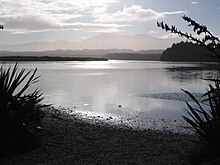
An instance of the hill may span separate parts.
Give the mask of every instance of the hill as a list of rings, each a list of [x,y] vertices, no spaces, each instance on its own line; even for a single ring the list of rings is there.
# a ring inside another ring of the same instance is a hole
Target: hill
[[[210,57],[211,53],[210,51],[209,51],[205,48],[193,43],[189,42],[179,42],[181,43],[173,44],[171,48],[167,48],[162,54],[160,58],[161,61],[183,61],[200,62],[208,62],[215,61],[218,59]]]

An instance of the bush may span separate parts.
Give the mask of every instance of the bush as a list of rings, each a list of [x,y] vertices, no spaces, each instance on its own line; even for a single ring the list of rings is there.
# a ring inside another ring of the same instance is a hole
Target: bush
[[[27,90],[31,85],[39,81],[39,76],[35,76],[37,71],[37,69],[31,71],[27,71],[24,69],[19,70],[17,62],[13,68],[9,67],[8,70],[3,63],[0,69],[0,150],[4,150],[25,149],[36,146],[40,144],[40,140],[39,136],[42,132],[40,125],[40,119],[43,115],[40,110],[43,107],[39,104],[43,99],[42,95],[38,89],[37,89],[31,93],[27,94]]]
[[[210,147],[214,148],[217,152],[219,152],[220,142],[220,80],[211,80],[214,81],[214,86],[210,84],[209,86],[209,90],[203,96],[203,103],[199,103],[199,102],[191,93],[187,91],[182,90],[189,95],[195,103],[196,105],[193,106],[186,102],[188,109],[186,109],[186,113],[190,116],[189,117],[183,116],[184,120],[186,121],[192,126],[193,130],[202,142]]]

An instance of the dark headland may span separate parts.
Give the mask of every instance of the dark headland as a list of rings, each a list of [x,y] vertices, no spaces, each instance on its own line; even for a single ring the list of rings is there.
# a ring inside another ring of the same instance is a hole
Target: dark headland
[[[45,56],[2,56],[1,58],[0,56],[0,61],[108,61],[108,59],[104,58],[87,57],[61,57]]]
[[[163,52],[160,58],[161,61],[173,61],[190,62],[214,62],[219,61],[218,59],[214,58],[213,59],[213,54],[208,50],[206,48],[194,43],[190,42],[182,42],[174,44],[173,43],[172,47],[168,48],[165,50]]]

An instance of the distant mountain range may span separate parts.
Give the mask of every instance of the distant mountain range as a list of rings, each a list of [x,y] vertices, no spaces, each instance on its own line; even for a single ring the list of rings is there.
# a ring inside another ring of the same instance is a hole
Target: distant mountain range
[[[151,60],[174,61],[216,61],[216,59],[209,57],[210,53],[207,49],[196,44],[181,41],[176,43],[172,40],[168,39],[161,39],[149,36],[150,35],[133,35],[135,36],[127,35],[107,34],[103,34],[78,42],[69,42],[65,41],[47,42],[36,42],[18,45],[0,45],[0,57],[7,56],[34,56],[41,57],[45,56],[56,57],[76,57],[80,58],[82,57],[103,58],[119,60]],[[158,49],[151,49],[156,47],[158,48],[165,47],[166,50]],[[166,44],[170,43],[171,47]]]
[[[45,41],[38,41],[24,44],[4,45],[0,45],[0,51],[8,51],[17,52],[32,51],[30,52],[38,51],[55,50],[59,49],[66,50],[73,50],[94,49],[125,49],[140,50],[161,49],[165,49],[171,46],[173,42],[174,43],[180,42],[182,38],[169,38],[165,39],[153,37],[145,34],[141,35],[128,35],[108,34],[102,34],[80,41],[76,42],[60,41],[51,42]],[[120,53],[122,52],[118,52],[116,53]]]
[[[134,53],[134,51],[129,49],[121,49],[123,50],[115,49],[110,49],[106,50],[102,49],[92,50],[87,49],[79,50],[64,50],[59,49],[55,50],[39,51],[32,51],[18,52],[4,51],[0,51],[0,56],[40,56],[45,56],[62,57],[101,57],[104,55],[111,53],[119,52],[124,53]]]
[[[171,48],[167,48],[162,54],[160,60],[165,61],[184,61],[201,62],[218,61],[220,60],[212,57],[210,57],[212,53],[205,48],[193,43],[189,42],[179,42],[181,43],[173,44]]]

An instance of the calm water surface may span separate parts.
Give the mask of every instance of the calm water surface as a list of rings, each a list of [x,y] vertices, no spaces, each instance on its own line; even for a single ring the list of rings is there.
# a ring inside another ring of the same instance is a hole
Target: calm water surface
[[[218,64],[208,63],[185,63],[169,62],[125,61],[101,61],[97,62],[20,62],[20,68],[24,68],[31,69],[38,68],[38,74],[41,75],[41,80],[36,86],[40,88],[44,94],[45,98],[44,102],[53,104],[55,106],[61,106],[70,108],[74,108],[78,110],[115,114],[125,114],[134,113],[144,115],[151,117],[171,119],[180,119],[182,114],[184,114],[183,109],[186,107],[184,102],[173,99],[169,100],[165,98],[159,99],[144,97],[146,95],[154,93],[176,93],[182,95],[181,88],[188,90],[195,93],[201,93],[205,92],[210,82],[202,79],[216,77],[217,73],[215,66]]]

